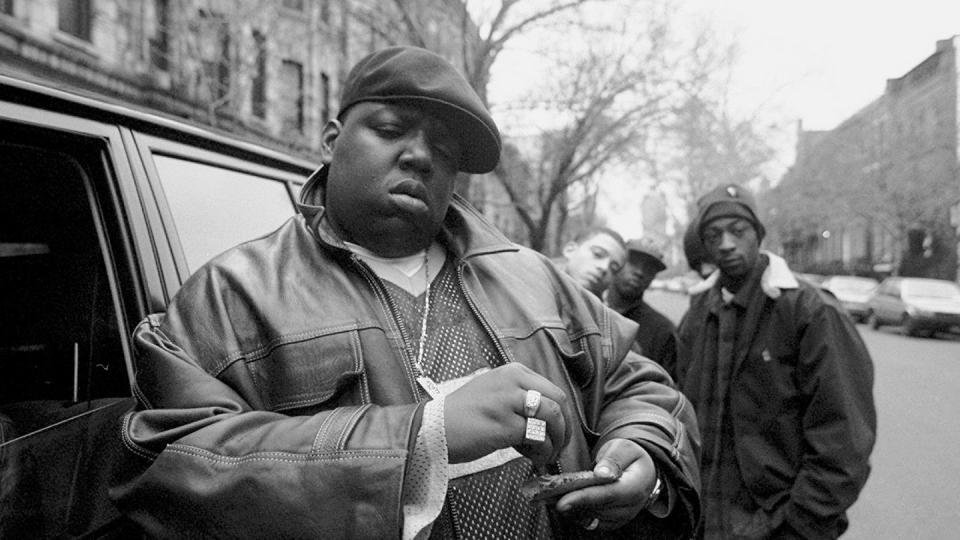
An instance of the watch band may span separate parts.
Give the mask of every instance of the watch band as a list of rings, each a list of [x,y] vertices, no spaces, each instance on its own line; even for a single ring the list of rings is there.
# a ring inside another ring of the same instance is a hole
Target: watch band
[[[657,469],[656,478],[654,486],[644,506],[645,509],[651,506],[656,503],[662,491],[663,487],[663,483],[659,469]]]

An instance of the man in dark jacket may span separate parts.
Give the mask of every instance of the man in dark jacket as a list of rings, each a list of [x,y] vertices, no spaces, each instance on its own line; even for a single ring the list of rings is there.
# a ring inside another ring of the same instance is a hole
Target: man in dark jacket
[[[612,280],[605,297],[607,304],[619,313],[639,324],[637,343],[640,347],[640,352],[668,369],[675,365],[677,352],[676,331],[674,324],[665,316],[644,301],[644,294],[657,274],[666,268],[661,249],[653,242],[647,239],[633,239],[626,243],[627,254],[625,264],[613,273]]]
[[[720,268],[709,278],[710,288],[694,297],[679,329],[680,353],[674,375],[680,387],[695,405],[703,439],[702,459],[704,520],[700,535],[708,539],[777,539],[788,538],[829,539],[838,537],[847,527],[846,509],[855,501],[869,474],[869,457],[875,440],[876,418],[872,392],[873,365],[859,334],[841,308],[809,285],[798,283],[781,258],[759,250],[764,233],[752,194],[740,186],[726,185],[708,193],[699,202],[699,233],[710,257]]]
[[[275,232],[227,251],[190,276],[163,315],[150,316],[135,332],[138,408],[123,423],[124,442],[137,463],[110,493],[119,507],[150,534],[157,537],[366,538],[573,537],[643,533],[662,538],[689,534],[699,517],[696,420],[689,404],[658,365],[629,351],[637,326],[613,312],[539,254],[511,243],[452,192],[457,171],[484,173],[496,167],[501,139],[491,116],[462,76],[443,58],[420,48],[396,47],[375,52],[357,63],[343,85],[340,113],[322,130],[322,166],[302,189],[298,214]],[[584,471],[601,482],[540,503],[527,502],[520,487],[541,473]]]

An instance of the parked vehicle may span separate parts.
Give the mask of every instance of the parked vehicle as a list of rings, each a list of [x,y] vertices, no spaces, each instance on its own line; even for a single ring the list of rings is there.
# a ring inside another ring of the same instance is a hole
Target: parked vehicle
[[[129,338],[135,325],[148,313],[162,310],[190,273],[215,254],[239,242],[269,232],[293,215],[296,194],[315,163],[161,116],[0,75],[0,300],[0,538],[127,538],[136,534],[107,498],[107,484],[121,453],[119,417],[134,404],[130,386],[133,376]]]
[[[855,322],[862,322],[866,320],[868,311],[867,302],[879,284],[877,280],[869,277],[849,276],[839,275],[827,277],[821,284],[821,288],[831,293],[838,299],[845,310]]]
[[[794,272],[794,276],[799,280],[807,282],[815,287],[819,287],[824,280],[825,280],[827,276],[817,274]]]
[[[875,329],[882,325],[901,325],[907,335],[918,335],[924,333],[931,335],[939,331],[960,331],[960,285],[951,281],[934,279],[891,277],[883,281],[868,301],[868,320],[871,327]]]

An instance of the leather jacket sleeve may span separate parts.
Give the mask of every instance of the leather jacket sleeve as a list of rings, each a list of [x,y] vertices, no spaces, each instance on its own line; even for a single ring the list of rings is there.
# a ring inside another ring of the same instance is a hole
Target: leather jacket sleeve
[[[557,290],[565,296],[569,311],[575,317],[589,317],[590,323],[576,322],[567,325],[570,335],[582,336],[573,347],[577,352],[563,358],[568,370],[580,392],[573,397],[584,400],[578,406],[584,415],[582,422],[590,443],[592,457],[607,441],[617,438],[632,440],[648,451],[669,487],[671,513],[660,519],[643,510],[635,520],[618,531],[605,531],[606,538],[682,538],[691,536],[700,518],[699,477],[700,439],[695,410],[685,396],[680,392],[664,368],[654,361],[634,351],[637,324],[606,307],[589,294],[571,290],[565,276],[555,276]],[[588,324],[597,326],[597,333],[584,329]]]
[[[598,410],[595,427],[599,437],[594,446],[594,453],[610,439],[623,438],[636,442],[649,452],[669,487],[671,513],[664,518],[657,518],[646,512],[641,512],[638,518],[618,532],[618,537],[657,538],[679,538],[691,536],[700,518],[699,479],[700,440],[695,411],[690,403],[676,388],[672,380],[661,365],[630,350],[629,343],[623,343],[614,350],[625,353],[620,361],[611,362],[603,388],[602,408]],[[633,335],[624,331],[624,321],[610,310],[614,336]]]
[[[163,317],[153,316],[139,326],[133,338],[138,352],[136,390],[141,407],[124,418],[123,437],[129,452],[143,459],[130,467],[110,492],[116,503],[151,536],[167,538],[188,537],[245,538],[262,534],[279,538],[378,538],[398,536],[401,526],[401,495],[406,458],[419,428],[420,404],[383,406],[369,405],[339,407],[302,417],[260,410],[234,389],[255,384],[239,361],[215,377],[167,334]]]

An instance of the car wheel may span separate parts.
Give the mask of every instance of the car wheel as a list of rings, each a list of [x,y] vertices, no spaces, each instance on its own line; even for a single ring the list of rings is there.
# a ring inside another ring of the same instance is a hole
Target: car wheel
[[[867,320],[869,325],[871,329],[877,330],[880,326],[879,320],[875,314],[872,311],[867,314]]]
[[[916,324],[909,315],[904,315],[902,322],[903,329],[905,334],[912,337],[921,335],[920,334]]]

